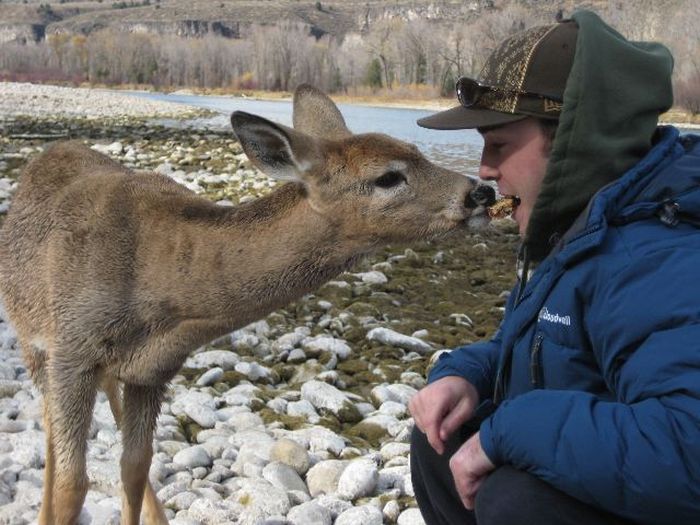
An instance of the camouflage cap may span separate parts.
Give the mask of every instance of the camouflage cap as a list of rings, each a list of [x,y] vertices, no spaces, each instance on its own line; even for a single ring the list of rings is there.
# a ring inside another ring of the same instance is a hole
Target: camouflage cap
[[[418,120],[419,126],[435,129],[465,129],[495,126],[523,119],[527,116],[549,119],[558,119],[563,107],[563,94],[574,57],[578,29],[575,22],[568,20],[553,25],[539,26],[520,32],[503,41],[487,60],[477,79],[469,81],[481,89],[473,104],[462,105]]]

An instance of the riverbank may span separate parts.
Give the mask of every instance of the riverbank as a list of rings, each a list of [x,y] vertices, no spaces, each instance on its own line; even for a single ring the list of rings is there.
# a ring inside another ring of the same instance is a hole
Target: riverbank
[[[410,479],[408,440],[414,423],[407,410],[408,399],[423,385],[430,362],[443,350],[487,337],[497,328],[512,280],[518,235],[507,221],[497,228],[410,246],[389,246],[306,297],[193,353],[172,383],[158,425],[151,479],[173,525],[228,523],[287,523],[292,525],[421,524]],[[0,212],[8,207],[22,167],[54,138],[78,139],[129,167],[159,171],[222,206],[245,202],[273,191],[277,184],[252,168],[229,132],[197,132],[154,126],[144,119],[61,119],[45,120],[5,116],[0,121]],[[3,473],[0,489],[0,523],[26,524],[36,521],[43,483],[44,443],[40,396],[32,385],[9,323],[0,322],[0,463]],[[105,525],[118,522],[120,512],[118,460],[121,451],[119,437],[105,398],[99,397],[88,446],[89,492],[80,523]]]
[[[128,96],[129,93],[155,92],[142,86],[67,87],[38,84],[0,82],[0,118],[4,115],[22,115],[40,118],[62,117],[105,118],[194,118],[212,113],[191,106]],[[451,98],[420,98],[428,96],[421,92],[398,91],[394,93],[386,90],[376,94],[346,95],[333,94],[332,98],[337,103],[370,106],[439,111],[453,107],[456,102]],[[236,97],[269,101],[292,101],[292,94],[287,92],[271,92],[251,90],[195,89],[172,90],[167,94],[198,95],[227,98]],[[674,125],[687,129],[700,129],[700,115],[693,115],[677,107],[661,116],[661,123]]]

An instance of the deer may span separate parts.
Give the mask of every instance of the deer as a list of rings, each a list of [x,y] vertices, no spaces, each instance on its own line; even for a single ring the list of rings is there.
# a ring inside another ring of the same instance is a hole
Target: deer
[[[160,174],[131,170],[77,141],[54,143],[26,165],[0,233],[0,293],[33,381],[43,398],[46,453],[43,494],[39,515],[39,524],[76,524],[88,489],[86,470],[87,443],[97,391],[104,390],[122,437],[123,451],[121,458],[122,522],[129,525],[141,523],[167,524],[166,515],[148,478],[153,451],[153,435],[167,386],[192,351],[313,291],[369,253],[390,243],[407,243],[480,227],[488,221],[485,209],[495,201],[494,190],[463,175],[431,163],[414,146],[379,133],[352,135],[334,101],[311,85],[301,85],[293,95],[293,128],[239,110],[230,115],[233,132],[253,165],[269,176],[286,182],[267,195],[237,206],[220,206]]]

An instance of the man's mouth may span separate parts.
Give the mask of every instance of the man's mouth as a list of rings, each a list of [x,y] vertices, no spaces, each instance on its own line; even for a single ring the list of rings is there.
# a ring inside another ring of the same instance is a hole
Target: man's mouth
[[[520,203],[520,198],[513,195],[504,195],[491,206],[487,208],[490,219],[501,219],[512,216]]]

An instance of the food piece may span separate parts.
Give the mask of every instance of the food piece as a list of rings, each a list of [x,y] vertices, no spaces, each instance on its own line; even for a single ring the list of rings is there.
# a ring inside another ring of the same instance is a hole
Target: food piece
[[[513,212],[519,201],[518,197],[511,196],[507,196],[500,199],[494,204],[487,209],[490,219],[501,219],[510,216]]]

